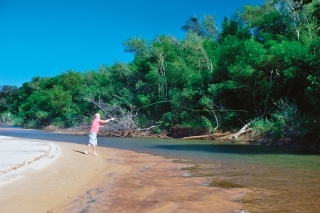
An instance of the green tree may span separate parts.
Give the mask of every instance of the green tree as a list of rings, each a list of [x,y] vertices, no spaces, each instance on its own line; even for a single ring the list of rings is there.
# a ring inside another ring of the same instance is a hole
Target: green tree
[[[184,31],[194,33],[198,35],[199,36],[213,39],[217,38],[219,34],[218,27],[213,16],[209,15],[204,15],[203,20],[204,21],[200,21],[195,15],[192,15],[188,20],[181,28]]]

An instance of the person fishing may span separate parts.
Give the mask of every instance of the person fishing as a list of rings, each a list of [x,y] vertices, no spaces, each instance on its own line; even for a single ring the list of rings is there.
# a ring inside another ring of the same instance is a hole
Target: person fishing
[[[115,120],[115,118],[111,118],[106,120],[101,120],[100,118],[100,114],[98,113],[96,113],[92,122],[92,123],[89,136],[89,143],[86,148],[84,152],[84,154],[88,155],[88,150],[92,145],[93,149],[93,155],[98,156],[98,155],[96,152],[97,140],[97,136],[100,128],[105,127],[101,124],[107,123],[113,120]]]

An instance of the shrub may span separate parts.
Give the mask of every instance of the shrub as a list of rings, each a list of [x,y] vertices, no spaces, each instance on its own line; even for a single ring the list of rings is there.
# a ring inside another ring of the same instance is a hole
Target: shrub
[[[160,134],[161,133],[161,129],[158,127],[156,127],[152,129],[152,132],[155,134]]]
[[[252,121],[251,122],[252,131],[250,136],[253,138],[257,138],[267,133],[272,131],[273,127],[273,123],[269,120],[266,117],[265,119],[261,118],[258,118]]]
[[[291,136],[299,134],[298,130],[304,122],[305,119],[299,113],[296,104],[290,104],[282,100],[281,100],[276,103],[276,106],[279,108],[275,112],[271,114],[270,119],[264,118],[258,118],[252,121],[251,124],[253,130],[251,136],[251,137],[256,138],[261,136],[267,133],[271,133],[271,137],[274,139],[280,138],[284,136]]]
[[[209,132],[212,132],[213,129],[212,124],[210,120],[204,116],[201,116],[202,124],[203,124],[205,128],[207,128]]]

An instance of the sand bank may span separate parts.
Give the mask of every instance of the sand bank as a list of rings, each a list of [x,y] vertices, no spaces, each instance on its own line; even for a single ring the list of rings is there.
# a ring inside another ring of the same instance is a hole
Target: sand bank
[[[59,149],[54,143],[49,141],[33,140],[27,140],[19,138],[8,137],[4,136],[0,136],[0,187],[6,184],[16,180],[34,172],[40,169],[45,167],[59,157]]]
[[[242,188],[232,189],[224,189],[206,186],[208,180],[204,177],[189,177],[185,175],[186,171],[180,169],[186,165],[179,163],[173,163],[172,160],[157,156],[129,151],[98,147],[97,151],[100,156],[87,155],[83,154],[85,145],[58,142],[54,144],[57,148],[56,159],[50,162],[46,166],[28,173],[20,178],[0,186],[0,212],[64,213],[93,212],[130,212],[137,213],[146,212],[150,213],[177,212],[241,212],[243,206],[239,200],[250,190]]]

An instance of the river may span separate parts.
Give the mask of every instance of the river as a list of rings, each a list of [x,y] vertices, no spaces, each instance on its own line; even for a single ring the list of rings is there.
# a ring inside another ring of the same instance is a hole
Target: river
[[[163,156],[185,162],[196,166],[190,168],[190,176],[205,176],[208,180],[208,187],[215,186],[228,188],[235,187],[245,187],[250,188],[254,191],[246,196],[242,201],[247,211],[252,212],[270,212],[274,213],[281,212],[320,212],[320,155],[316,153],[305,152],[297,149],[268,147],[255,145],[248,145],[199,140],[160,139],[156,138],[121,138],[99,137],[98,142],[99,146],[149,153]],[[0,126],[0,135],[60,142],[68,142],[82,144],[86,145],[88,140],[88,136],[82,136],[24,129],[4,126]]]

